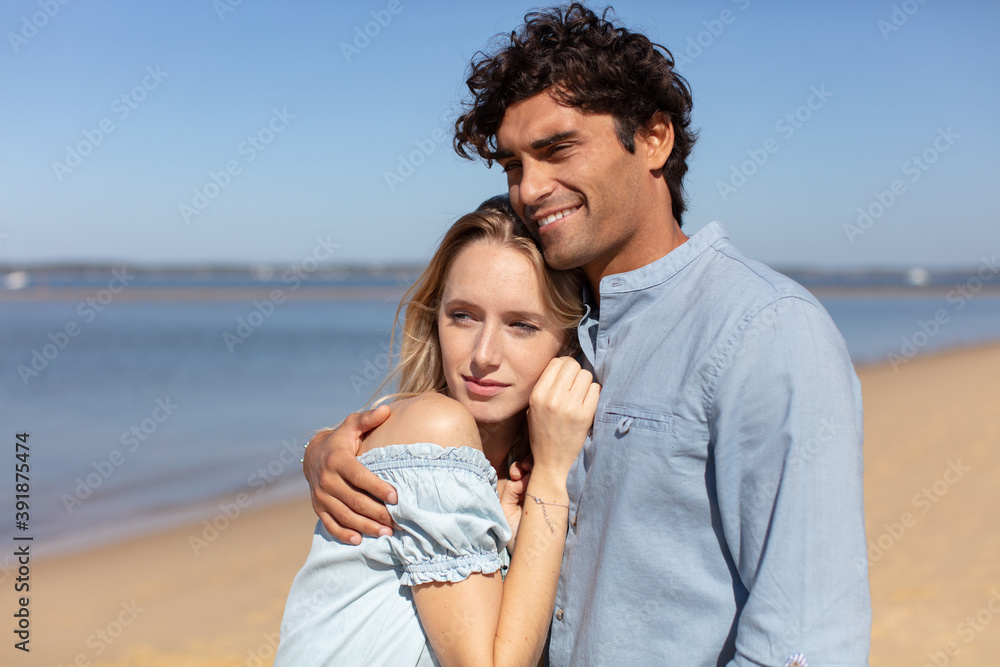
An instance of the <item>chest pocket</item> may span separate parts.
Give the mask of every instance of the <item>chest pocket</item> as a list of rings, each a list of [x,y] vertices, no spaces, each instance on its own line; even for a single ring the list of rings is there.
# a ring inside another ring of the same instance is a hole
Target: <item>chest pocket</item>
[[[611,425],[613,436],[620,439],[628,435],[633,429],[656,432],[664,435],[673,433],[673,419],[672,415],[650,412],[627,406],[608,406],[598,418],[598,422],[607,425]]]
[[[693,475],[703,477],[708,454],[708,434],[705,428],[670,413],[658,413],[620,404],[607,407],[598,417],[598,426],[595,430],[595,438],[611,447],[606,451],[612,455],[618,466],[628,461],[629,468],[635,471],[642,470],[647,478],[675,474]]]

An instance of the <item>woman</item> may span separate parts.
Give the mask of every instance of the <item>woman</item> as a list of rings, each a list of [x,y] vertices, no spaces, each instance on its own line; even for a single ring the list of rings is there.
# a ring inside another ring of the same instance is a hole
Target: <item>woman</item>
[[[579,273],[548,270],[536,245],[503,198],[494,198],[453,224],[426,270],[407,294],[399,364],[392,376],[399,388],[390,418],[366,437],[358,460],[397,488],[398,504],[388,507],[398,528],[391,537],[365,538],[359,548],[339,542],[318,523],[310,555],[293,584],[286,607],[276,665],[536,665],[542,652],[555,594],[568,517],[566,477],[593,420],[599,388],[569,355],[576,350],[575,326],[582,315]],[[529,435],[533,468],[506,464]],[[518,537],[505,581],[501,578],[504,550],[515,529]],[[505,476],[510,466],[510,478],[501,482],[504,505],[497,499],[497,470]]]

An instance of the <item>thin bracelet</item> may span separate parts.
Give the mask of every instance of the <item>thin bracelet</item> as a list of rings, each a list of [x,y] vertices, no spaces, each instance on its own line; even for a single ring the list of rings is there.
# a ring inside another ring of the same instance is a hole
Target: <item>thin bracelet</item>
[[[554,528],[549,520],[545,506],[548,505],[552,505],[566,508],[568,510],[570,509],[568,505],[552,502],[546,502],[531,494],[525,493],[526,496],[532,498],[536,504],[542,505],[543,516],[551,532],[554,533]]]

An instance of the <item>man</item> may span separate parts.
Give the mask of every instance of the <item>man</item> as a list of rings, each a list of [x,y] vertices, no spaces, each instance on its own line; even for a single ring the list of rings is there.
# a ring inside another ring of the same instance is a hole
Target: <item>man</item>
[[[691,94],[666,51],[575,4],[567,8],[533,13],[503,49],[474,61],[468,83],[474,99],[456,125],[456,150],[502,164],[513,206],[538,237],[548,263],[557,268],[582,267],[589,281],[588,312],[578,328],[585,361],[603,388],[592,434],[569,477],[570,521],[548,652],[551,665],[867,665],[870,620],[861,483],[861,402],[859,385],[839,333],[816,299],[790,280],[740,255],[716,222],[689,238],[681,230],[686,159],[696,138],[690,129]],[[303,467],[314,491],[314,506],[332,534],[345,541],[356,537],[353,528],[372,535],[389,523],[383,507],[357,489],[393,503],[392,489],[373,480],[353,459],[356,442],[385,416],[383,410],[350,417],[341,429],[310,444]]]

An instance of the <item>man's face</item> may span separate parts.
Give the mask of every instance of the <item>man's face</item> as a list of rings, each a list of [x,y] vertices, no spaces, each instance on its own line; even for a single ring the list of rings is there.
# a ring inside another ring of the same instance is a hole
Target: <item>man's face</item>
[[[557,269],[582,267],[595,287],[603,276],[637,268],[646,262],[634,265],[641,252],[653,207],[660,203],[648,196],[651,177],[648,161],[643,157],[644,144],[638,136],[636,154],[627,153],[616,135],[614,120],[610,114],[589,114],[559,104],[547,91],[513,104],[507,109],[497,134],[497,159],[507,174],[510,199],[516,211],[539,238],[547,264]]]

